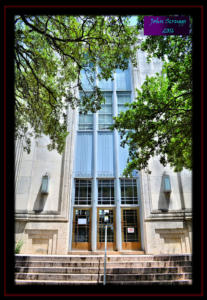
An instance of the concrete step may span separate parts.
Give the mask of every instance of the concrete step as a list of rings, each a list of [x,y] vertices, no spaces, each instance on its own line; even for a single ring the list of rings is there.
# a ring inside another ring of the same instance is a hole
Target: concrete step
[[[50,280],[15,280],[16,285],[48,285],[53,285],[51,286],[58,285],[67,285],[72,286],[87,285],[85,286],[92,285],[92,286],[99,285],[103,285],[103,282],[91,281],[70,281]],[[192,280],[173,280],[175,281],[167,280],[163,281],[157,280],[158,281],[152,280],[154,281],[150,281],[150,286],[153,285],[165,285],[169,286],[171,285],[175,286],[184,285],[190,285],[192,284]],[[124,281],[116,281],[106,282],[106,285],[131,285],[144,285],[149,286],[149,281],[128,281],[122,280]]]
[[[28,280],[59,280],[64,281],[68,280],[73,281],[96,281],[98,282],[103,281],[103,274],[60,274],[54,273],[56,274],[46,273],[42,274],[32,273],[18,273],[15,275],[15,279]],[[181,280],[192,279],[191,274],[187,273],[165,274],[161,274],[157,273],[159,274],[108,274],[106,275],[106,279],[108,282],[113,281],[139,281],[166,280]]]
[[[103,265],[101,268],[93,267],[87,268],[69,267],[65,268],[53,267],[21,267],[17,267],[15,268],[15,272],[22,273],[44,273],[75,274],[103,274],[104,270]],[[106,273],[109,274],[144,274],[165,273],[180,273],[178,272],[190,273],[191,271],[191,267],[184,267],[180,268],[176,267],[156,268],[149,267],[139,268],[133,268],[129,267],[129,268],[124,267],[122,268],[120,267],[116,268],[110,267],[109,269],[108,264],[106,268]]]
[[[104,260],[100,261],[102,262],[78,262],[74,261],[68,262],[62,262],[50,261],[46,262],[42,261],[28,261],[26,262],[22,261],[16,262],[16,267],[52,267],[56,268],[60,267],[62,268],[75,267],[80,268],[78,267],[87,268],[100,268],[104,266]],[[127,267],[130,268],[135,267],[139,268],[146,267],[184,267],[191,266],[191,261],[138,261],[128,261],[128,262],[121,260],[122,261],[112,262],[107,262],[107,268]]]
[[[61,284],[78,285],[83,283],[93,285],[103,284],[104,270],[104,255],[79,255],[15,255],[16,262],[15,271],[16,271],[15,280],[17,284],[47,284]],[[191,264],[191,255],[139,255],[135,254],[123,255],[122,254],[116,255],[107,255],[106,274],[106,278],[107,284],[116,285],[123,285],[130,284],[130,285],[151,283],[156,284],[164,283],[169,284],[181,284],[186,285],[192,283]]]
[[[116,255],[114,256],[119,255],[143,255],[146,253],[143,251],[107,251],[107,255]],[[105,251],[87,251],[81,250],[83,251],[77,251],[73,250],[73,251],[68,252],[68,255],[88,255],[86,256],[91,255],[104,255],[105,253]]]
[[[59,256],[61,255],[15,255],[15,258],[16,262],[25,261],[41,261],[50,262],[54,261],[63,262],[82,262],[86,261],[95,262],[100,262],[104,260],[104,256],[102,255],[70,255]],[[116,255],[118,256],[112,255],[108,255],[107,257],[107,261],[110,262],[115,262],[124,260],[125,262],[137,260],[135,261],[191,261],[191,255]]]

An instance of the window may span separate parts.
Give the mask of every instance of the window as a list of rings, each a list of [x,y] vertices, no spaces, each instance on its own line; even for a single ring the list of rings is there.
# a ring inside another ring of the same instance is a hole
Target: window
[[[116,89],[119,91],[130,91],[131,89],[131,79],[129,66],[128,65],[128,69],[124,70],[124,71],[120,69],[117,69],[116,72]]]
[[[98,180],[98,204],[101,205],[113,205],[115,204],[114,199],[114,180]]]
[[[138,204],[137,187],[136,183],[136,179],[121,179],[121,204]]]
[[[89,112],[86,113],[88,114],[84,114],[81,112],[79,112],[79,130],[92,130],[93,128],[93,113],[89,111]],[[82,98],[82,93],[80,93],[80,98]]]
[[[75,205],[91,205],[91,181],[89,180],[82,180],[76,179],[75,182]]]
[[[98,120],[99,126],[99,130],[105,130],[109,129],[109,126],[111,126],[113,122],[112,115],[112,93],[104,93],[105,101],[105,102],[102,106],[101,110],[99,111]]]
[[[89,112],[89,113],[86,114],[86,115],[79,113],[79,130],[92,130],[93,128],[93,114]]]
[[[119,93],[118,91],[117,96],[118,108],[118,112],[119,114],[122,110],[124,112],[129,109],[127,108],[129,107],[125,106],[125,103],[130,103],[131,101],[131,94],[130,92],[124,93]]]

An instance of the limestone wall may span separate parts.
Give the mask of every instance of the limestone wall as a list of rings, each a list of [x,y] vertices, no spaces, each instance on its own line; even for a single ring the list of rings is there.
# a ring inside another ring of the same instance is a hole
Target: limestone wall
[[[17,143],[16,158],[16,179],[15,218],[15,241],[23,240],[23,245],[21,249],[21,253],[30,254],[67,254],[68,248],[70,217],[71,187],[72,181],[73,158],[74,144],[74,127],[76,123],[75,118],[76,114],[69,107],[68,120],[68,134],[64,153],[61,156],[56,150],[48,151],[47,146],[50,140],[45,135],[38,139],[32,141],[30,154],[27,154],[22,148],[21,143]],[[49,176],[49,187],[48,194],[41,194],[42,177],[47,173]]]
[[[20,221],[16,221],[16,240],[23,240],[23,245],[20,253],[29,254],[67,254],[68,248],[68,222],[35,222],[27,221],[29,222]]]
[[[22,158],[21,167],[19,172],[17,181],[16,198],[16,212],[19,213],[28,213],[40,211],[51,212],[57,212],[59,203],[58,202],[60,185],[62,156],[55,150],[51,151],[47,151],[47,145],[49,141],[48,137],[44,136],[34,141],[32,141],[31,152],[32,153],[28,154],[23,150]],[[42,176],[46,174],[46,172],[49,176],[49,191],[48,195],[43,196],[40,191],[41,187],[42,180]]]
[[[192,253],[192,207],[191,176],[190,172],[185,170],[180,173],[175,173],[169,166],[163,167],[159,162],[159,158],[157,157],[150,160],[149,167],[151,174],[148,174],[143,171],[141,173],[141,194],[142,216],[143,227],[144,245],[143,244],[146,254],[167,254]],[[167,174],[169,176],[171,184],[171,192],[166,194],[163,189],[163,174]]]

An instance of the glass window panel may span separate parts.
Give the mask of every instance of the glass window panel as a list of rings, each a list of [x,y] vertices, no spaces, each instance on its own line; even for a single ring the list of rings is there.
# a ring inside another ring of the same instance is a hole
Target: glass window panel
[[[99,124],[104,124],[105,122],[105,115],[99,115]]]
[[[136,179],[121,179],[120,184],[121,182],[121,203],[124,204],[138,204],[138,200],[137,189]]]
[[[86,124],[82,125],[80,124],[79,126],[79,130],[92,130],[93,128],[94,127],[90,124]]]
[[[81,70],[80,77],[82,86],[84,90],[88,91],[92,91],[93,89],[94,83],[90,80],[90,76],[94,77],[92,78],[95,79],[95,73],[92,73],[88,68],[88,72],[84,70]]]
[[[133,193],[133,187],[129,186],[127,187],[126,185],[125,190],[125,196],[128,197],[133,198],[134,194]]]
[[[105,205],[113,205],[114,203],[114,180],[99,180],[98,183],[98,204]]]
[[[80,187],[80,192],[79,196],[82,197],[87,197],[87,187]]]
[[[112,113],[112,105],[107,105],[109,104],[105,105],[104,105],[99,112],[100,114],[105,113],[113,114]]]
[[[113,242],[114,240],[114,228],[113,224],[114,220],[113,210],[99,210],[99,218],[98,222],[99,230],[99,242],[104,242],[105,240],[105,228],[104,215],[107,215],[109,218],[107,224],[107,242]]]
[[[92,112],[89,111],[87,114],[84,114],[80,112],[79,115],[79,130],[92,130],[93,128],[93,116]],[[82,93],[80,91],[80,98],[82,97]]]
[[[79,114],[79,123],[84,124],[91,123],[92,125],[93,119],[93,115],[87,115]]]
[[[123,210],[123,224],[124,238],[124,242],[134,242],[138,241],[138,229],[137,222],[138,224],[137,215],[137,211],[135,210]],[[129,232],[129,228],[133,228],[134,230],[134,232]]]
[[[103,105],[108,104],[112,104],[112,95],[108,95],[104,94],[105,100],[105,104]]]
[[[128,110],[128,109],[127,105],[125,108],[125,103],[130,103],[131,101],[131,94],[130,92],[128,93],[117,93],[118,108],[118,112],[119,114],[122,110],[123,112],[127,110]]]
[[[129,109],[128,108],[122,105],[119,105],[118,108],[118,114],[121,112],[125,112]]]
[[[99,129],[103,129],[105,130],[109,128],[110,124],[114,123],[113,122],[112,115],[112,93],[104,93],[105,100],[105,104],[103,104],[101,109],[98,113],[98,117]]]
[[[92,114],[82,115],[84,114],[79,114],[79,130],[85,130],[89,129],[92,130],[93,128],[93,116]]]
[[[91,241],[89,239],[90,235],[89,237],[90,217],[90,212],[86,210],[75,210],[75,220],[74,224],[75,228],[74,242],[87,242]],[[81,224],[79,220],[81,219],[85,219],[86,221]]]
[[[125,70],[124,71],[120,69],[117,69],[116,72],[116,82],[117,90],[124,91],[131,90],[131,88],[130,73],[129,68]]]
[[[112,81],[111,79],[107,80],[103,79],[101,81],[100,79],[98,84],[101,90],[106,90],[111,91],[112,89]],[[102,72],[101,71],[101,70],[98,66],[98,73]]]
[[[102,187],[102,197],[105,197],[110,198],[110,189],[107,187]]]
[[[106,124],[111,124],[112,122],[112,115],[103,115],[105,116],[105,120]]]
[[[91,205],[91,181],[89,180],[82,180],[76,179],[75,184],[75,205]],[[84,212],[88,213],[87,211],[83,211],[82,214],[86,213]]]

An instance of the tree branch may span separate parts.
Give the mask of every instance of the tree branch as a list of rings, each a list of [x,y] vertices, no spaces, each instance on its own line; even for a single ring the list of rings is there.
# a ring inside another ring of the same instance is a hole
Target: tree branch
[[[26,18],[23,16],[21,16],[22,19],[24,23],[34,30],[35,31],[43,35],[44,35],[50,39],[54,41],[54,40],[56,41],[65,42],[63,43],[68,42],[82,42],[82,39],[81,38],[73,39],[68,38],[66,39],[59,38],[55,36],[52,36],[46,33],[44,32],[46,31],[41,30],[32,24],[28,22]]]
[[[30,69],[33,75],[39,84],[49,92],[49,95],[50,93],[56,102],[56,98],[51,90],[39,79],[32,67],[28,61],[24,56],[22,53],[19,53],[21,56],[25,61],[27,65]],[[51,106],[55,109],[55,107],[50,101]]]

